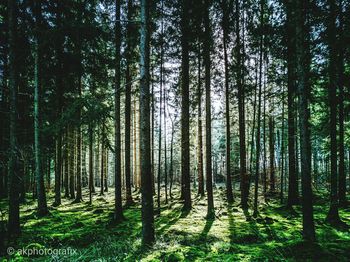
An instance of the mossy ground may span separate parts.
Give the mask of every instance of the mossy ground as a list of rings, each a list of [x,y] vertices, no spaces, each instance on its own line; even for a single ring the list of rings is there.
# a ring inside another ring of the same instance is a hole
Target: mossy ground
[[[314,207],[317,238],[318,242],[312,245],[303,242],[301,236],[301,221],[300,208],[293,213],[281,206],[277,200],[261,201],[260,208],[260,215],[257,219],[252,218],[239,207],[238,201],[229,207],[225,202],[225,195],[223,190],[216,188],[214,197],[216,213],[215,220],[206,220],[206,198],[193,198],[193,210],[186,215],[181,212],[182,204],[178,199],[178,195],[174,193],[174,198],[166,205],[162,203],[161,215],[155,219],[156,237],[156,244],[151,248],[146,249],[141,246],[141,214],[139,204],[128,208],[124,212],[126,220],[117,225],[110,224],[113,213],[113,192],[109,192],[102,196],[94,195],[93,205],[89,205],[86,191],[83,203],[73,204],[71,200],[63,199],[62,205],[57,208],[50,207],[50,216],[42,218],[37,218],[35,208],[36,202],[28,200],[27,204],[21,208],[21,216],[22,234],[16,242],[7,244],[16,248],[23,248],[33,245],[48,248],[65,248],[70,247],[78,251],[72,256],[48,257],[22,257],[18,255],[3,258],[3,260],[32,261],[140,261],[297,261],[301,260],[312,261],[350,261],[350,234],[347,228],[335,228],[324,222],[328,210],[327,203],[322,197],[317,199]],[[350,208],[340,210],[340,214],[343,221],[350,225]],[[135,193],[133,198],[139,203],[139,195]],[[48,202],[53,202],[51,193]],[[5,208],[4,201],[0,207]]]

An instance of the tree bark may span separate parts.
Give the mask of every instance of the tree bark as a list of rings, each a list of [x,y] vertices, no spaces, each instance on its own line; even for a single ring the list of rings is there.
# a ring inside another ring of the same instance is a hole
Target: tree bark
[[[236,48],[237,64],[236,68],[237,70],[236,74],[237,78],[238,96],[239,125],[239,133],[240,155],[240,168],[241,186],[240,184],[241,192],[241,205],[243,209],[247,209],[248,207],[249,183],[249,179],[246,168],[246,152],[245,129],[245,95],[243,83],[243,66],[241,49],[240,24],[240,5],[239,0],[235,0],[236,6]]]
[[[229,11],[228,7],[227,0],[223,0],[223,19],[222,23],[223,33],[224,60],[225,78],[225,108],[226,113],[225,117],[226,123],[226,194],[227,200],[229,204],[233,203],[232,183],[231,178],[231,156],[230,158],[231,152],[231,144],[230,121],[230,100],[229,77],[229,70],[227,50],[228,33],[229,25]]]
[[[141,176],[142,210],[142,243],[147,246],[151,245],[155,242],[154,229],[153,198],[152,189],[151,157],[150,124],[150,74],[149,70],[150,58],[150,23],[149,8],[152,1],[141,0],[141,27],[140,50],[141,59],[140,60],[140,75],[141,79],[140,86],[140,128],[141,166]]]
[[[131,92],[132,86],[131,81],[132,81],[131,77],[131,73],[132,53],[131,55],[132,49],[132,37],[131,39],[132,33],[131,25],[132,24],[128,23],[127,28],[127,35],[126,39],[127,43],[125,54],[126,52],[126,73],[125,82],[126,80],[125,91],[125,175],[126,197],[126,205],[128,206],[133,204],[131,189],[131,167],[130,163],[131,151],[130,135],[131,117]],[[133,8],[132,4],[132,0],[128,0],[128,9],[127,14],[128,20],[132,20],[132,10]]]
[[[331,166],[330,183],[331,187],[330,198],[330,208],[327,217],[327,221],[331,223],[339,223],[340,219],[338,211],[339,202],[338,193],[338,169],[337,164],[338,160],[337,151],[337,85],[336,71],[337,61],[336,29],[336,0],[329,0],[328,2],[330,10],[329,11],[328,31],[329,43],[328,43],[330,52],[329,53],[329,75],[328,98],[330,110],[330,148]]]
[[[41,36],[40,32],[41,26],[41,0],[35,0],[33,9],[35,16],[35,52],[34,56],[35,61],[34,70],[34,129],[34,147],[35,169],[36,184],[38,207],[38,216],[44,216],[48,214],[48,213],[44,180],[44,175],[42,167],[41,144],[41,138],[40,115],[40,96],[41,74],[41,65],[42,61],[41,56]]]
[[[120,57],[121,39],[121,24],[120,20],[121,6],[121,0],[116,0],[115,3],[116,9],[115,13],[116,17],[115,42],[116,53],[115,70],[115,149],[114,157],[115,163],[115,168],[114,172],[115,178],[115,201],[114,220],[119,221],[124,219],[123,213],[122,202],[121,172],[121,141],[120,110],[120,98],[121,88],[120,84],[121,78],[120,65],[121,55]]]
[[[296,170],[295,155],[295,127],[294,123],[295,119],[294,112],[295,114],[295,104],[294,100],[295,94],[295,84],[296,86],[295,77],[295,17],[294,0],[288,0],[286,5],[287,11],[287,20],[286,24],[287,34],[287,59],[288,81],[287,85],[288,87],[287,94],[288,92],[288,159],[288,172],[289,176],[288,185],[288,195],[287,206],[290,207],[299,203],[298,194],[298,187]]]
[[[181,95],[182,99],[181,114],[181,166],[182,186],[181,184],[182,192],[182,196],[184,200],[184,204],[183,211],[189,211],[192,207],[191,199],[190,178],[190,149],[189,126],[189,121],[190,117],[189,110],[189,42],[188,44],[189,32],[188,26],[189,6],[188,1],[182,0],[181,3],[181,30],[182,34],[181,39],[181,44],[182,48],[181,55],[182,59],[181,66],[182,73],[181,74]]]
[[[208,205],[207,218],[214,218],[215,214],[214,207],[213,195],[212,178],[212,151],[211,120],[211,84],[210,82],[211,74],[210,45],[210,38],[211,34],[210,30],[209,5],[209,0],[205,0],[204,15],[204,26],[205,30],[204,35],[205,35],[204,42],[204,55],[205,77],[205,86],[206,94],[205,98],[206,102],[206,184]]]
[[[310,94],[309,74],[310,72],[309,47],[309,27],[307,19],[309,0],[297,0],[296,5],[296,55],[297,89],[299,97],[298,101],[299,117],[300,140],[301,150],[301,163],[302,185],[302,200],[303,226],[303,237],[305,241],[315,242],[315,232],[313,215],[313,211],[311,179],[311,151],[310,128],[309,120],[310,116],[309,106]]]
[[[18,76],[16,62],[16,51],[17,47],[16,42],[17,34],[17,2],[12,0],[8,0],[7,4],[8,16],[8,22],[9,30],[8,34],[9,52],[9,59],[8,63],[9,73],[10,119],[10,145],[9,150],[8,175],[9,205],[8,228],[8,233],[10,237],[18,235],[20,231],[20,223],[19,200],[19,186],[20,184],[18,170],[19,161],[18,154],[17,129],[17,80]]]

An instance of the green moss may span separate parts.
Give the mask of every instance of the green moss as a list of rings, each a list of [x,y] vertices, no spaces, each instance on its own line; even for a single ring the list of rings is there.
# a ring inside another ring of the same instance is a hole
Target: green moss
[[[125,220],[117,225],[110,224],[113,211],[113,192],[109,192],[105,197],[97,197],[91,206],[84,202],[73,205],[70,200],[64,199],[61,207],[51,208],[49,217],[37,218],[35,208],[36,203],[31,201],[21,209],[23,234],[14,245],[17,248],[32,246],[50,248],[59,248],[69,247],[76,249],[79,253],[69,256],[61,256],[59,261],[87,261],[100,259],[104,260],[129,261],[268,261],[293,261],[306,260],[329,261],[350,261],[350,234],[348,230],[337,229],[332,227],[324,222],[328,210],[325,205],[322,196],[318,196],[315,207],[315,220],[318,245],[312,245],[302,242],[301,230],[302,228],[300,207],[296,207],[294,212],[282,207],[278,201],[270,200],[268,205],[261,201],[259,218],[249,218],[249,214],[242,212],[237,202],[232,207],[225,204],[222,191],[217,190],[215,194],[216,218],[212,220],[206,220],[206,199],[197,198],[193,200],[194,205],[192,210],[187,214],[181,213],[182,203],[175,199],[171,200],[168,206],[163,206],[160,217],[155,218],[155,224],[157,240],[154,246],[148,250],[141,246],[141,214],[139,205],[133,206],[124,211]],[[350,224],[350,209],[341,209],[340,214],[345,223]],[[47,261],[51,257],[34,257],[30,260]],[[17,255],[10,258],[14,261],[27,261],[23,258]],[[51,194],[49,201],[53,201]]]

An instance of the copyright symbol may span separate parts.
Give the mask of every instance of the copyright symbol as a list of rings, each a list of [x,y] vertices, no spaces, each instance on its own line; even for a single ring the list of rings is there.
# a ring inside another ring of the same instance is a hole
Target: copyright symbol
[[[12,247],[8,247],[7,250],[7,254],[9,255],[13,255],[15,253],[15,249]]]

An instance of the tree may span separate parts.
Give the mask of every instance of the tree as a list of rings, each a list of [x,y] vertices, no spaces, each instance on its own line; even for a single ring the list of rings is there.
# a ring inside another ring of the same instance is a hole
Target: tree
[[[260,26],[261,32],[259,46],[259,80],[258,101],[257,122],[256,143],[256,147],[255,170],[255,177],[254,200],[254,211],[253,216],[256,217],[258,216],[258,189],[259,183],[260,163],[260,151],[261,145],[260,141],[261,137],[260,138],[261,119],[260,121],[261,113],[261,104],[262,82],[262,74],[263,52],[263,40],[264,36],[263,32],[264,22],[264,6],[265,2],[266,1],[262,0],[260,2]]]
[[[296,170],[295,159],[295,130],[294,123],[295,119],[294,115],[295,111],[295,104],[294,100],[295,94],[295,33],[295,12],[294,1],[288,0],[286,4],[287,14],[287,19],[286,23],[287,31],[286,37],[287,39],[287,59],[288,81],[287,85],[288,91],[288,133],[288,172],[289,176],[288,185],[288,195],[287,206],[291,207],[296,204],[298,204],[298,187]]]
[[[338,6],[339,19],[338,38],[337,44],[338,56],[337,66],[338,72],[338,86],[339,92],[338,97],[339,117],[338,122],[339,120],[339,190],[339,203],[342,207],[347,204],[346,197],[346,185],[345,162],[344,135],[344,48],[343,44],[344,40],[344,29],[343,6],[343,1],[340,0]]]
[[[10,141],[9,148],[8,175],[9,205],[8,228],[9,237],[18,235],[20,232],[19,195],[19,186],[20,184],[18,170],[18,153],[17,130],[17,73],[16,60],[17,62],[16,53],[17,47],[16,43],[17,33],[17,5],[16,1],[8,0],[7,4],[8,12],[8,38],[9,48],[8,46],[9,54],[8,62],[9,74],[10,117]]]
[[[63,77],[62,70],[63,72],[62,64],[63,42],[64,42],[62,34],[58,34],[58,40],[56,46],[57,55],[56,76],[57,109],[58,112],[55,119],[59,119],[62,111],[62,105],[63,83],[62,79]],[[60,127],[56,136],[56,154],[55,177],[55,198],[53,206],[59,206],[61,203],[61,194],[62,160],[62,131]],[[63,7],[61,1],[58,1],[56,8],[56,26],[57,30],[60,30],[62,26],[62,9]],[[65,178],[64,182],[65,186],[65,196],[68,197],[68,168],[65,171]],[[67,164],[69,159],[66,159]]]
[[[315,232],[313,214],[313,212],[311,178],[311,151],[310,130],[310,126],[309,122],[310,116],[309,106],[310,94],[309,72],[310,70],[309,49],[309,45],[308,41],[309,37],[309,26],[307,21],[307,17],[309,5],[309,1],[302,0],[298,0],[295,5],[296,7],[295,17],[296,21],[296,68],[297,82],[298,100],[299,122],[300,135],[301,157],[302,191],[302,202],[301,200],[303,219],[303,236],[304,240],[314,242],[315,240]]]
[[[239,133],[240,155],[240,168],[241,186],[240,184],[241,192],[241,205],[243,209],[247,209],[248,207],[249,183],[249,179],[246,168],[246,153],[245,130],[245,95],[243,83],[243,71],[242,50],[242,46],[240,32],[240,5],[239,0],[235,0],[236,10],[236,42],[235,53],[237,61],[236,62],[236,71],[238,94],[237,93],[238,99],[239,123]]]
[[[329,74],[328,99],[330,110],[330,150],[331,166],[330,183],[331,187],[330,198],[330,208],[327,217],[327,221],[331,223],[339,223],[340,221],[338,210],[339,201],[338,196],[338,173],[337,160],[338,162],[337,149],[337,77],[336,79],[337,71],[336,73],[337,60],[336,27],[336,0],[329,0],[328,2],[330,10],[329,11],[328,31],[329,51]]]
[[[214,218],[215,213],[214,208],[213,194],[212,179],[212,147],[211,124],[211,98],[210,77],[211,79],[210,70],[211,65],[210,56],[210,31],[209,4],[209,0],[205,0],[204,4],[204,36],[204,53],[205,79],[205,90],[206,94],[205,98],[206,108],[206,166],[206,187],[207,191],[208,207],[207,218]]]
[[[123,219],[122,199],[121,176],[121,152],[120,115],[120,95],[121,91],[120,78],[121,78],[120,71],[120,57],[121,35],[121,29],[120,14],[121,4],[120,0],[115,0],[115,6],[116,10],[115,11],[116,18],[115,27],[115,46],[116,50],[115,73],[115,131],[115,185],[115,207],[114,220],[119,221]]]
[[[41,39],[40,35],[41,23],[41,0],[37,0],[34,2],[35,24],[35,36],[36,40],[35,45],[35,54],[34,77],[34,142],[35,164],[35,173],[37,189],[38,211],[38,216],[44,216],[48,213],[44,181],[44,175],[41,166],[42,161],[41,154],[40,117],[40,88],[41,66],[42,62],[41,55]]]
[[[222,26],[223,32],[223,41],[224,57],[225,81],[225,95],[226,127],[226,159],[225,157],[226,163],[226,195],[228,203],[232,203],[233,201],[232,185],[231,178],[231,142],[230,119],[230,99],[229,76],[229,70],[227,48],[228,34],[229,20],[228,15],[229,8],[227,2],[227,0],[223,0],[223,4],[222,8],[223,14]]]
[[[133,204],[133,201],[131,191],[131,175],[130,156],[131,158],[130,150],[131,146],[130,141],[131,110],[131,97],[132,81],[131,66],[133,55],[132,57],[133,41],[133,30],[131,22],[127,24],[126,42],[127,42],[125,53],[126,59],[126,71],[125,82],[126,80],[125,89],[125,171],[126,201],[126,205],[128,206]],[[128,0],[127,5],[127,20],[131,21],[133,18],[133,5],[132,0]]]
[[[182,100],[181,111],[181,165],[182,187],[182,196],[184,200],[184,211],[189,211],[191,208],[191,200],[190,177],[190,149],[189,126],[189,121],[190,117],[189,112],[189,45],[188,41],[189,37],[188,18],[189,14],[189,1],[183,0],[181,2],[181,68],[181,96]]]
[[[152,187],[151,159],[150,136],[150,74],[149,70],[150,58],[150,17],[149,15],[150,1],[145,0],[141,0],[141,27],[140,50],[140,75],[141,79],[140,86],[140,119],[141,117],[140,126],[141,166],[141,175],[142,211],[142,243],[145,245],[150,245],[155,241],[154,230],[153,200]]]

